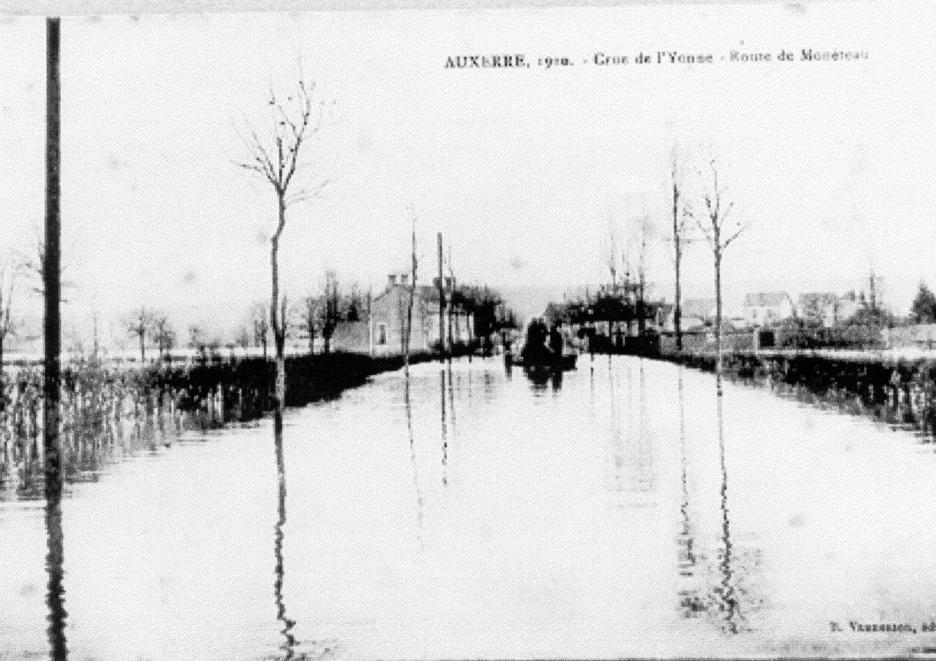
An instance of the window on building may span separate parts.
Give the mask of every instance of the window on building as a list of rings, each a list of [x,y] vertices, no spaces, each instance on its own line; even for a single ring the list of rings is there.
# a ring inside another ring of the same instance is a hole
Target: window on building
[[[377,345],[387,345],[387,328],[386,324],[378,324],[377,329]]]

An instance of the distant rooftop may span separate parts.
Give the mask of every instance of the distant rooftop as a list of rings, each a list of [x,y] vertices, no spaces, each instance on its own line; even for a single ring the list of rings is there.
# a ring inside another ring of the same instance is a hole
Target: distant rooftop
[[[759,292],[757,293],[749,293],[745,295],[744,306],[755,307],[769,307],[781,305],[786,301],[792,302],[792,300],[787,292]]]

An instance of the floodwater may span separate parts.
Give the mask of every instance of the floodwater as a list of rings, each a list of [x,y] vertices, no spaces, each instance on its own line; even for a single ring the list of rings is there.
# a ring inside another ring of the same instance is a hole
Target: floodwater
[[[273,420],[184,436],[100,465],[91,478],[68,484],[60,503],[5,492],[0,510],[0,658],[149,659],[449,658],[899,654],[936,647],[936,634],[922,630],[936,615],[936,447],[906,431],[779,397],[768,389],[727,383],[719,401],[714,376],[665,363],[626,357],[581,357],[578,370],[537,383],[495,359],[415,365],[407,384],[401,372],[385,374],[338,399],[287,412],[280,434]],[[909,624],[916,632],[854,632],[850,624]]]

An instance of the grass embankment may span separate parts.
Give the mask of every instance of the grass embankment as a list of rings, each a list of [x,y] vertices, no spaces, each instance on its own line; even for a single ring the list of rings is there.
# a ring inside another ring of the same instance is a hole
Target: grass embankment
[[[817,404],[837,406],[849,412],[867,414],[890,423],[910,426],[931,435],[936,429],[936,357],[909,357],[898,354],[874,351],[829,351],[796,351],[732,352],[723,354],[723,374],[728,378],[778,387]],[[715,371],[716,357],[714,353],[678,352],[663,352],[655,358],[711,372]]]
[[[112,456],[154,449],[170,442],[186,429],[218,427],[228,422],[255,420],[273,408],[274,364],[261,358],[150,364],[141,368],[80,360],[63,367],[61,387],[62,445],[66,481],[75,481],[95,471]],[[42,472],[42,370],[37,366],[26,366],[14,373],[3,376],[0,400],[0,492],[12,487],[28,496]],[[287,406],[298,406],[339,396],[344,391],[364,384],[372,375],[403,368],[403,356],[372,357],[364,354],[332,353],[287,358]],[[411,364],[438,358],[435,354],[423,353],[410,356]]]

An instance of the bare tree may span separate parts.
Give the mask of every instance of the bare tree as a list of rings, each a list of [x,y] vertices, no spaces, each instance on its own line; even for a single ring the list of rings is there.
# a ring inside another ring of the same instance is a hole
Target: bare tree
[[[403,337],[404,351],[404,369],[407,379],[409,375],[409,364],[412,334],[412,323],[414,302],[417,279],[417,269],[418,263],[416,249],[415,216],[412,221],[411,230],[411,272],[410,285],[408,291],[405,325],[405,329]]]
[[[747,226],[736,221],[729,226],[728,219],[734,203],[725,201],[725,190],[719,186],[718,171],[714,160],[710,160],[711,180],[710,186],[704,186],[702,197],[704,218],[695,217],[696,222],[706,239],[713,253],[716,300],[716,350],[717,354],[716,373],[719,377],[718,394],[721,395],[721,379],[723,358],[722,343],[722,296],[721,281],[722,263],[725,250],[734,242]]]
[[[320,298],[310,294],[303,298],[301,311],[302,319],[302,323],[307,333],[308,341],[309,354],[314,354],[314,346],[317,329],[321,327],[321,323],[322,307]]]
[[[638,275],[636,289],[636,302],[635,309],[637,317],[637,331],[640,338],[644,337],[646,330],[646,317],[647,313],[646,296],[647,285],[646,280],[647,256],[647,241],[650,231],[649,216],[645,214],[641,217],[640,224],[640,249],[638,261]]]
[[[453,321],[456,317],[456,310],[452,300],[453,297],[458,288],[458,282],[455,275],[451,244],[449,244],[447,253],[448,285],[450,291],[446,307],[448,323],[447,328],[449,345],[448,347],[447,358],[450,360],[455,339],[458,334],[458,326],[453,324]]]
[[[610,248],[609,251],[608,266],[610,275],[612,291],[617,291],[618,284],[617,279],[617,245],[615,233],[613,227],[609,231]]]
[[[207,343],[203,329],[198,324],[193,324],[188,327],[189,341],[189,347],[197,351],[206,351]]]
[[[262,348],[262,354],[265,362],[267,358],[267,351],[269,328],[268,310],[265,304],[259,302],[254,304],[251,310],[251,325],[254,345]]]
[[[0,374],[2,374],[2,368],[5,344],[8,337],[15,335],[19,321],[13,314],[13,299],[20,268],[16,263],[0,264]]]
[[[339,303],[339,294],[337,278],[334,271],[330,270],[326,272],[323,312],[324,316],[321,326],[324,344],[323,348],[325,353],[330,353],[331,349],[331,339],[340,316]]]
[[[252,338],[250,330],[245,324],[241,324],[238,328],[234,340],[234,345],[241,348],[241,349],[246,351],[251,345]]]
[[[145,357],[146,337],[154,327],[155,315],[152,311],[145,307],[141,306],[127,321],[127,329],[130,334],[137,336],[140,349],[141,363],[145,363]]]
[[[35,228],[30,248],[26,251],[20,250],[13,250],[13,262],[18,274],[24,275],[31,293],[36,294],[44,298],[46,289],[46,279],[45,266],[47,258],[46,239],[39,229]],[[59,249],[59,286],[59,303],[67,303],[68,301],[65,297],[65,290],[75,290],[76,284],[65,276],[68,271],[68,264],[61,261],[61,249]]]
[[[267,104],[272,114],[272,125],[263,139],[253,127],[248,127],[250,138],[244,140],[249,156],[247,160],[236,165],[257,175],[272,187],[277,201],[277,221],[271,237],[270,259],[271,269],[270,324],[273,333],[276,365],[276,404],[279,411],[283,410],[285,403],[285,339],[286,321],[279,294],[279,245],[286,223],[286,211],[293,204],[315,198],[328,182],[324,180],[311,188],[305,187],[295,179],[307,141],[321,129],[325,103],[313,101],[314,85],[308,84],[300,77],[295,89],[284,97],[271,90]]]
[[[153,339],[156,343],[160,358],[164,357],[167,352],[174,348],[176,340],[176,334],[165,314],[156,314],[153,319],[152,326]]]
[[[682,351],[683,343],[681,321],[682,316],[681,289],[681,270],[684,246],[691,241],[687,236],[689,213],[681,199],[681,185],[678,160],[675,149],[672,156],[671,171],[672,199],[672,225],[673,259],[675,274],[675,284],[673,320],[677,351]]]

